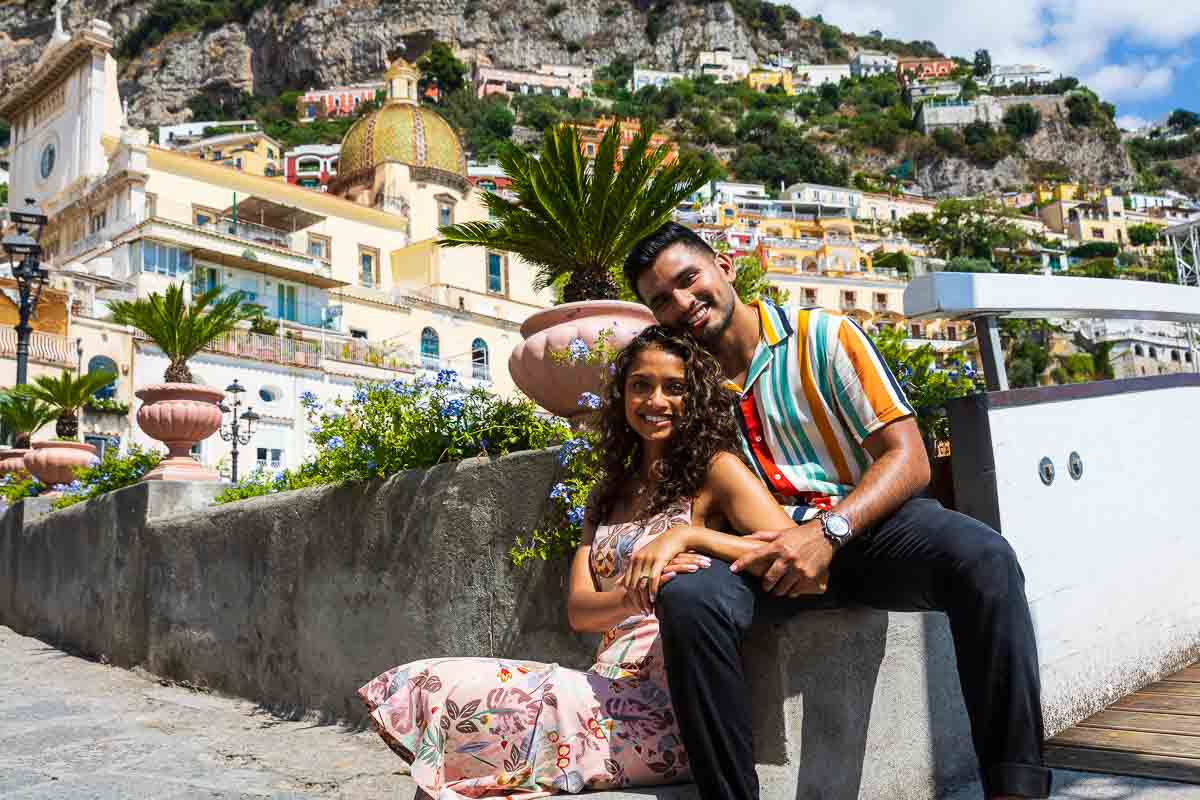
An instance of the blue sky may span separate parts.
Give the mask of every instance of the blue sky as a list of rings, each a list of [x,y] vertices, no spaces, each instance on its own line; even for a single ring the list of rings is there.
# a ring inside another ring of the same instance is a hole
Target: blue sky
[[[807,16],[821,14],[826,21],[858,34],[877,29],[892,38],[932,40],[946,53],[970,58],[977,48],[989,49],[994,64],[1031,63],[1080,78],[1105,99],[1117,105],[1119,122],[1128,127],[1159,120],[1179,106],[1200,112],[1200,2],[1192,0],[921,0],[786,0]]]

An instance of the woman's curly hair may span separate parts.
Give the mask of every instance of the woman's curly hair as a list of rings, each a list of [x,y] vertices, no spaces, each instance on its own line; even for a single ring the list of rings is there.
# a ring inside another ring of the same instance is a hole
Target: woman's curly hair
[[[725,386],[722,370],[718,361],[687,333],[674,332],[657,325],[646,328],[621,351],[613,363],[604,390],[604,404],[598,415],[600,466],[602,474],[589,502],[589,517],[594,524],[601,524],[611,514],[626,485],[640,466],[643,439],[626,423],[624,393],[627,377],[640,352],[655,348],[679,357],[684,362],[685,386],[682,415],[676,418],[652,497],[645,512],[647,516],[662,512],[681,499],[697,497],[704,483],[712,460],[720,452],[739,453],[738,430],[731,410],[732,394]]]

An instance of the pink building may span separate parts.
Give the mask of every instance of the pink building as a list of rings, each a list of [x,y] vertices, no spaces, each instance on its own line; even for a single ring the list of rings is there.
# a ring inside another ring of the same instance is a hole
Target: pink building
[[[328,181],[337,175],[337,167],[340,144],[330,145],[302,145],[284,153],[284,172],[287,182],[323,192]]]
[[[488,66],[478,66],[476,72],[474,83],[479,99],[494,94],[543,94],[576,98],[584,96],[582,79],[557,75],[496,68]]]
[[[320,117],[330,117],[347,116],[353,114],[361,104],[374,100],[377,92],[383,91],[386,85],[382,82],[375,82],[343,87],[332,87],[328,89],[312,89],[305,93],[297,102],[298,119],[302,122],[310,122]]]

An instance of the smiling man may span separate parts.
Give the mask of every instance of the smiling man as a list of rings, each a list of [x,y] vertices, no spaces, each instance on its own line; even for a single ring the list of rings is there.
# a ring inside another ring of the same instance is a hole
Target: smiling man
[[[1051,776],[1041,759],[1043,733],[1037,653],[1021,569],[1009,544],[988,526],[920,496],[929,480],[928,458],[908,401],[868,337],[851,319],[819,309],[784,309],[766,301],[745,305],[735,294],[733,264],[683,225],[668,223],[636,245],[625,263],[625,276],[662,325],[691,332],[719,360],[737,396],[734,405],[747,461],[791,512],[795,527],[753,534],[763,545],[731,566],[715,560],[710,568],[678,576],[660,590],[657,605],[671,694],[700,795],[709,800],[748,800],[758,797],[748,691],[737,650],[755,615],[780,621],[808,609],[853,605],[900,611],[942,610],[949,616],[960,678],[987,797],[1048,797]],[[766,570],[761,581],[749,575],[751,566]]]

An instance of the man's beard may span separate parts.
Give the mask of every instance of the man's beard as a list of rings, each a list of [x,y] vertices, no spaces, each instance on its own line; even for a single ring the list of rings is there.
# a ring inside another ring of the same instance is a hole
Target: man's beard
[[[713,350],[730,326],[733,318],[733,302],[728,303],[727,307],[720,307],[715,297],[709,304],[711,317],[715,314],[719,313],[724,315],[717,324],[712,321],[699,332],[693,334],[694,338],[708,350]]]

